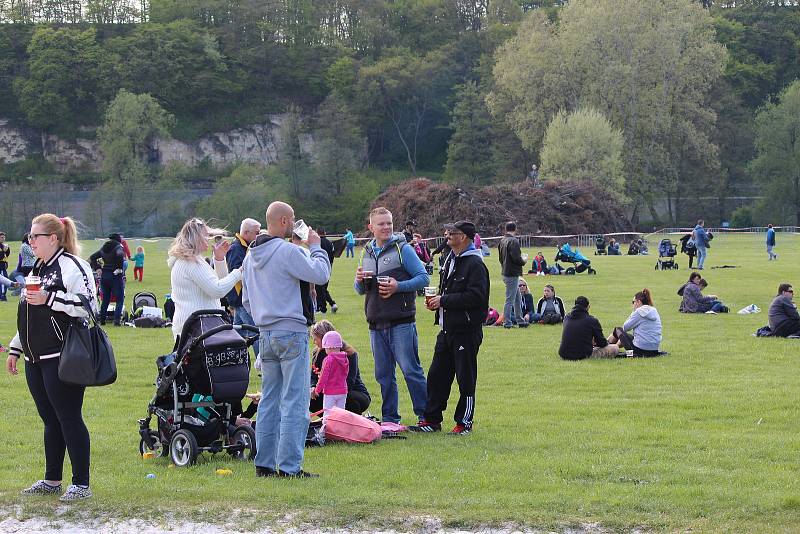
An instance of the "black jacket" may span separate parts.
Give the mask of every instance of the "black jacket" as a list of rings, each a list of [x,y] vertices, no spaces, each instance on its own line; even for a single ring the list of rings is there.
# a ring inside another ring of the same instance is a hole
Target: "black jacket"
[[[488,312],[488,306],[490,286],[488,270],[484,263],[481,251],[473,248],[457,256],[451,253],[445,263],[439,287],[442,324],[444,332],[467,329],[481,329]]]
[[[90,264],[92,269],[95,270],[102,268],[103,272],[112,272],[118,269],[122,269],[125,258],[125,252],[120,242],[110,239],[104,243],[100,250],[90,256]],[[97,261],[102,259],[102,265]]]
[[[28,304],[25,299],[20,299],[18,306],[17,324],[18,330],[9,347],[9,354],[16,357],[24,356],[27,361],[36,362],[40,360],[59,357],[66,331],[76,318],[82,318],[88,315],[76,294],[83,294],[94,308],[96,303],[96,288],[89,265],[85,261],[60,249],[46,262],[38,259],[32,270],[32,274],[41,277],[41,287],[50,294],[45,304],[36,306]]]
[[[522,258],[520,244],[517,238],[510,234],[506,234],[501,240],[498,249],[499,260],[502,267],[502,275],[507,277],[522,276],[525,262]]]
[[[598,347],[606,347],[608,343],[602,331],[602,327],[597,319],[589,314],[586,308],[575,306],[571,312],[565,316],[561,342],[559,349],[559,355],[562,359],[573,360],[587,359],[592,355],[593,343]]]
[[[320,245],[323,250],[328,254],[328,257],[332,267],[335,257],[335,251],[334,246],[330,240],[325,237],[320,237]]]
[[[226,254],[226,260],[229,272],[231,272],[235,269],[241,267],[247,252],[248,245],[237,232],[235,241],[234,241]],[[242,285],[239,281],[225,297],[229,306],[234,308],[243,307],[241,294],[242,290]]]

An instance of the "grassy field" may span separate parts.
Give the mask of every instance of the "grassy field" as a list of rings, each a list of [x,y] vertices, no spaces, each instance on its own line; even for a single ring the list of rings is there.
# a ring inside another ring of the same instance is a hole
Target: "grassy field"
[[[681,315],[676,288],[688,278],[685,255],[679,271],[655,272],[656,257],[592,257],[598,274],[547,278],[568,305],[579,295],[587,295],[606,332],[627,318],[633,293],[649,286],[664,323],[664,349],[671,353],[662,358],[564,362],[557,357],[561,326],[535,326],[525,330],[486,329],[480,355],[474,434],[467,437],[416,435],[366,446],[334,445],[307,450],[305,468],[322,475],[318,480],[294,481],[254,478],[253,465],[205,455],[195,467],[170,469],[167,459],[143,460],[138,455],[137,418],[144,416],[153,388],[155,357],[171,350],[171,331],[109,328],[119,365],[119,380],[112,386],[87,390],[84,412],[92,437],[92,483],[95,499],[72,506],[83,513],[129,517],[152,516],[176,509],[195,519],[223,521],[231,509],[253,510],[253,522],[290,515],[328,527],[348,525],[399,525],[411,517],[437,516],[449,527],[514,524],[557,529],[583,522],[597,522],[613,530],[631,529],[757,532],[800,530],[800,460],[798,356],[800,341],[752,338],[751,333],[767,322],[766,310],[780,281],[797,282],[798,239],[779,234],[779,262],[768,262],[760,236],[722,237],[714,241],[705,271],[710,293],[718,294],[734,311],[754,302],[765,311],[756,315]],[[54,499],[22,499],[18,490],[43,475],[42,426],[22,376],[1,374],[0,425],[4,453],[0,457],[0,498],[24,516],[55,513]],[[331,289],[341,311],[331,318],[347,340],[361,352],[361,372],[373,397],[372,413],[380,414],[380,393],[375,380],[361,300],[350,287],[357,261],[343,258],[335,262]],[[154,291],[161,303],[170,283],[165,261],[166,243],[146,243],[145,283],[128,282],[128,299],[139,289]],[[427,371],[436,334],[430,312],[419,309],[420,354]],[[6,343],[15,331],[16,305],[0,302],[0,338]],[[501,308],[503,288],[495,253],[486,259],[492,274],[492,306]],[[414,422],[407,390],[401,384],[400,409],[406,423]],[[527,278],[537,297],[545,278]],[[232,477],[215,476],[218,467],[233,469]],[[86,242],[84,257],[100,244]],[[708,269],[723,264],[738,266],[733,269]],[[257,375],[252,373],[252,389],[257,390]]]

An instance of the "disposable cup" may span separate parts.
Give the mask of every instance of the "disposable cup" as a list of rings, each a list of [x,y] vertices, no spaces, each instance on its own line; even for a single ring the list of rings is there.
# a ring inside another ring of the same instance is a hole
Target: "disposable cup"
[[[378,283],[382,285],[384,284],[388,284],[390,280],[390,277],[386,276],[378,276],[377,279]]]
[[[296,221],[295,220],[293,232],[304,241],[308,240],[309,229],[305,222],[301,219]]]
[[[29,276],[25,278],[25,286],[27,292],[33,292],[40,291],[41,287],[41,278],[38,276],[33,276],[29,275]]]

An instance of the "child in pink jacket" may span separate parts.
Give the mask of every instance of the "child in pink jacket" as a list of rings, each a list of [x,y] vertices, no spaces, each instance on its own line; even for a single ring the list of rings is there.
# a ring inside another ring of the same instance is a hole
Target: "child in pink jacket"
[[[321,373],[315,389],[315,395],[324,394],[323,403],[323,409],[327,410],[335,406],[344,410],[348,393],[347,378],[349,370],[349,361],[346,353],[342,351],[343,343],[340,333],[334,331],[329,331],[323,336],[322,345],[327,355],[323,361]]]

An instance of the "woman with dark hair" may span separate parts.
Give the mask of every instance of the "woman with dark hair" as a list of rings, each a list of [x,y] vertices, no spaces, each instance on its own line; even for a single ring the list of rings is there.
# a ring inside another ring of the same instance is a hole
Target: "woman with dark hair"
[[[714,295],[702,296],[702,290],[708,285],[697,271],[691,273],[688,282],[679,288],[677,294],[683,298],[678,311],[684,313],[704,313],[710,311],[717,313],[728,313],[728,308]]]
[[[563,302],[560,297],[556,296],[555,287],[550,284],[546,284],[543,289],[543,295],[537,303],[535,312],[533,315],[533,321],[545,324],[557,324],[563,322],[565,315],[565,310]]]
[[[787,337],[793,335],[800,335],[800,314],[798,314],[797,308],[793,301],[793,288],[791,284],[785,283],[781,283],[778,288],[777,296],[773,299],[768,312],[769,326],[772,331],[772,336],[781,337]]]
[[[659,346],[662,339],[662,326],[660,317],[654,305],[649,289],[645,288],[641,291],[636,293],[632,301],[633,310],[622,327],[616,327],[613,333],[608,339],[609,344],[617,344],[627,351],[632,351],[632,356],[646,357],[657,356],[659,352]],[[633,336],[627,333],[632,330]]]
[[[89,487],[90,439],[82,414],[85,387],[71,385],[60,381],[58,370],[64,334],[76,318],[84,318],[88,316],[80,297],[84,298],[96,309],[96,289],[89,264],[79,257],[80,251],[75,223],[68,217],[60,218],[52,214],[42,214],[33,219],[29,238],[32,249],[37,259],[30,275],[40,277],[39,289],[26,288],[18,305],[17,332],[9,347],[7,370],[12,375],[18,375],[17,363],[20,357],[24,358],[26,382],[44,426],[45,477],[22,491],[22,495],[56,495],[62,493],[62,473],[65,453],[69,454],[72,471],[72,483],[60,497],[61,501],[73,501],[91,497],[92,493]]]

